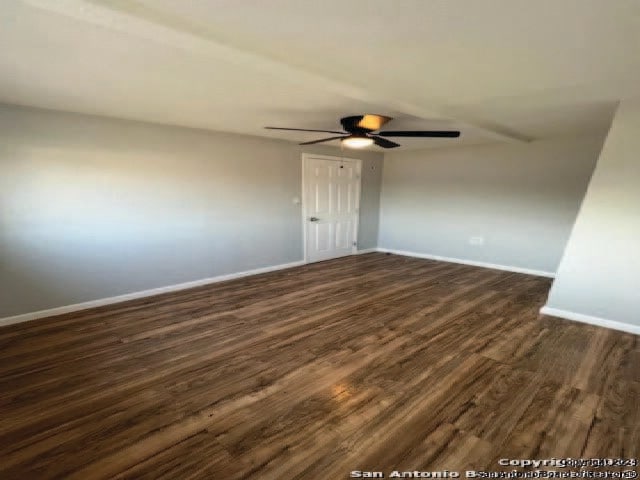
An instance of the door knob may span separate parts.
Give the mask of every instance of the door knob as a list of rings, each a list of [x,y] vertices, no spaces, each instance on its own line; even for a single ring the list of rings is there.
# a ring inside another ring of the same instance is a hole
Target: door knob
[[[312,222],[316,222],[319,221],[319,218],[315,217],[310,217],[310,219],[308,219]]]

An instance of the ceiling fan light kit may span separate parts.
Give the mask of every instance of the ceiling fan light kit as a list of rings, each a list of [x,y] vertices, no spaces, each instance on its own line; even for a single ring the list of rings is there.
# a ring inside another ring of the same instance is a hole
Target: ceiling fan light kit
[[[460,136],[460,131],[377,131],[384,125],[393,119],[386,116],[374,114],[365,114],[362,115],[343,117],[340,121],[344,131],[336,131],[279,127],[264,127],[267,129],[297,131],[331,133],[340,135],[307,142],[300,143],[300,145],[307,145],[326,142],[334,140],[340,139],[343,146],[350,148],[363,148],[375,144],[383,148],[395,148],[401,145],[382,137],[408,137],[431,138],[456,138]]]
[[[346,137],[341,140],[342,145],[348,148],[362,148],[370,146],[374,143],[374,139],[366,136],[353,135]]]

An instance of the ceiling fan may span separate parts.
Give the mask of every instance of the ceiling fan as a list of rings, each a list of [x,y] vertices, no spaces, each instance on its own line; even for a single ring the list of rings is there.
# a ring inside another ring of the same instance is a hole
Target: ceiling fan
[[[394,148],[401,145],[382,137],[404,137],[455,138],[460,136],[460,131],[378,131],[382,126],[393,119],[387,116],[372,114],[363,114],[365,115],[350,116],[339,119],[344,131],[313,130],[307,129],[276,127],[265,127],[266,129],[298,131],[331,133],[340,135],[317,140],[300,143],[300,145],[307,145],[326,142],[338,139],[340,139],[343,145],[350,148],[361,148],[375,144],[383,148]]]

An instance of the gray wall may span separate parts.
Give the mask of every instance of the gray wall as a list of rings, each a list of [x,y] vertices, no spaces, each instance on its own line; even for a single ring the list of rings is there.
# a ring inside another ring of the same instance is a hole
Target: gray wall
[[[624,102],[619,106],[567,246],[546,306],[574,313],[640,326],[640,135],[640,99],[634,101]]]
[[[14,107],[0,106],[0,318],[8,316],[225,274],[302,260],[301,208],[291,200],[301,193],[301,148],[289,143],[246,136],[216,133]],[[364,158],[359,247],[363,249],[376,246],[382,157],[378,152],[349,152],[349,157]],[[311,153],[338,154],[338,148],[304,148]]]
[[[602,145],[603,134],[572,138],[562,138],[522,144],[510,144],[397,152],[386,155],[383,179],[379,247],[550,272],[555,272]],[[469,245],[470,237],[484,237],[484,246]]]

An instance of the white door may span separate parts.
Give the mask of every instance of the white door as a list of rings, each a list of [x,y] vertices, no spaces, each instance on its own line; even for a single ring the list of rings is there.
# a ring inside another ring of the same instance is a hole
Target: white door
[[[360,194],[360,176],[361,166],[359,160],[323,156],[303,155],[303,207],[305,238],[305,258],[308,263],[354,254],[357,250],[357,235]]]

